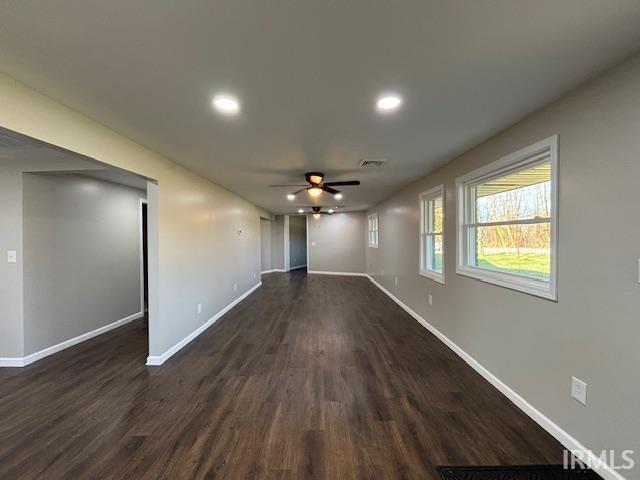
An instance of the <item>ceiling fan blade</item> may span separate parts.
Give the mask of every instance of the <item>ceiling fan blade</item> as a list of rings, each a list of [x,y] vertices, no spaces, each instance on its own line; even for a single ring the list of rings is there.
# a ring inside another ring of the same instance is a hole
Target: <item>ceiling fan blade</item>
[[[301,187],[306,186],[308,185],[298,184],[277,184],[275,185],[269,185],[269,187]]]
[[[294,195],[296,195],[302,192],[307,190],[308,188],[306,185],[305,187],[292,193]]]
[[[322,185],[329,186],[355,186],[360,185],[360,181],[356,180],[351,180],[353,181],[344,181],[330,182],[326,182]]]
[[[325,184],[321,186],[322,190],[332,194],[336,194],[340,191],[327,186],[326,184]]]

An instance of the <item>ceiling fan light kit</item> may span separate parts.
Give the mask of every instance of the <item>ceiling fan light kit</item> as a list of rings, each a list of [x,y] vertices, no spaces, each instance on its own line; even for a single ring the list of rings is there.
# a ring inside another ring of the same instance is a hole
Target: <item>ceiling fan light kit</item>
[[[307,189],[308,194],[313,197],[319,197],[322,193],[323,192],[322,188],[314,186]]]
[[[337,186],[356,186],[360,185],[360,181],[356,180],[329,182],[324,182],[325,176],[322,172],[307,172],[305,175],[305,180],[307,181],[308,185],[301,189],[287,195],[287,200],[294,200],[297,194],[306,190],[309,196],[313,198],[318,198],[324,192],[332,194],[336,200],[341,200],[343,197],[342,192],[332,187]],[[300,186],[302,185],[270,185],[273,187],[287,187]]]

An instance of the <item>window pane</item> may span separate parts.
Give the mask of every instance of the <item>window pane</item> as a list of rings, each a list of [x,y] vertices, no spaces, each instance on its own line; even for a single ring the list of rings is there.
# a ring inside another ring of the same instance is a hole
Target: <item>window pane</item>
[[[443,226],[443,214],[442,197],[437,197],[431,201],[432,216],[430,226],[431,224],[431,233],[441,233]]]
[[[550,224],[546,223],[536,224],[493,226],[471,228],[471,239],[475,231],[476,237],[476,253],[474,266],[491,270],[524,276],[549,282],[551,261],[550,252]]]
[[[546,218],[550,217],[551,201],[551,164],[547,162],[529,168],[488,181],[475,187],[475,217],[477,223],[488,222],[521,220],[539,217]]]
[[[427,269],[438,273],[442,273],[442,255],[443,251],[442,236],[443,235],[440,234],[436,235],[431,235],[427,236]]]

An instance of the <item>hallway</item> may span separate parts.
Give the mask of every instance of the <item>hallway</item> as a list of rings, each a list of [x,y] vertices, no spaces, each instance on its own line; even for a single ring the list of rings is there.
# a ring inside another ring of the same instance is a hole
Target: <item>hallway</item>
[[[0,369],[0,478],[79,478],[159,478],[282,479],[305,478],[437,479],[436,465],[562,463],[561,446],[365,278],[309,275],[302,271],[264,275],[264,285],[161,367],[145,367],[147,329],[142,319],[19,370]]]

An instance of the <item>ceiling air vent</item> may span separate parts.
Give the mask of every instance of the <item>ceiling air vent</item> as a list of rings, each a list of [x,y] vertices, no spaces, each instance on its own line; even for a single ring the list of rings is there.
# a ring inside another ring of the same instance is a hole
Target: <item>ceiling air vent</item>
[[[377,157],[379,158],[363,158],[358,164],[359,167],[363,167],[367,168],[370,167],[382,167],[388,160],[388,158],[383,158]]]

